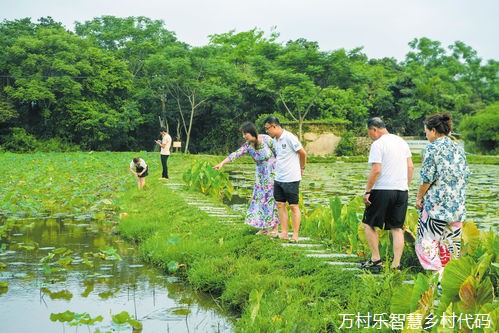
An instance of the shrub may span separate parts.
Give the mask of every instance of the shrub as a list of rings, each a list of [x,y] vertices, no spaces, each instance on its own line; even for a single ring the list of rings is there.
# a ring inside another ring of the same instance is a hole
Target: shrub
[[[74,145],[69,143],[63,139],[57,138],[52,138],[44,141],[40,141],[38,146],[37,151],[44,152],[75,152],[80,151],[80,147],[78,145]]]
[[[469,115],[464,118],[461,123],[458,129],[461,131],[462,137],[465,141],[467,151],[472,152],[490,154],[494,155],[499,153],[499,147],[496,145],[499,140],[499,101],[473,115]]]
[[[27,133],[25,129],[16,127],[11,129],[10,135],[2,136],[0,141],[3,149],[7,151],[23,153],[36,151],[35,150],[41,145],[34,136]]]
[[[369,145],[363,140],[359,140],[355,135],[353,131],[348,131],[342,138],[338,144],[334,152],[338,156],[358,156],[362,155],[363,156],[367,154],[369,150]]]

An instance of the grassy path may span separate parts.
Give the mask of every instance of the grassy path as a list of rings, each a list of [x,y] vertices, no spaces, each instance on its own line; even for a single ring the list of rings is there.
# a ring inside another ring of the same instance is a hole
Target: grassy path
[[[124,199],[122,218],[118,228],[122,236],[140,244],[144,257],[155,265],[183,278],[197,289],[211,293],[223,308],[239,317],[234,326],[239,332],[321,332],[338,331],[341,324],[341,314],[372,313],[389,312],[391,291],[405,279],[401,273],[386,274],[383,279],[367,274],[361,274],[354,268],[360,259],[354,256],[331,252],[316,241],[303,237],[297,245],[254,234],[256,230],[243,224],[244,217],[216,200],[188,189],[175,177],[169,181],[163,182],[152,179],[144,191],[130,191]]]

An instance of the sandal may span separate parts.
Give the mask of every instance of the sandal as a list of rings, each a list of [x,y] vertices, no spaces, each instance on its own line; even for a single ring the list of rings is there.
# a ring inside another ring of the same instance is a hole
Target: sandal
[[[257,235],[267,235],[268,233],[269,232],[265,229],[261,229],[263,230],[259,230],[256,234]]]
[[[358,266],[359,269],[361,269],[373,271],[378,271],[382,269],[382,265],[383,263],[382,259],[381,259],[374,261],[373,262],[371,258],[364,263]]]

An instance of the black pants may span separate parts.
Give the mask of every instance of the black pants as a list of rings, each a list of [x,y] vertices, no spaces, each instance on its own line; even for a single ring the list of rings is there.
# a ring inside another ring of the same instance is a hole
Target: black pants
[[[169,178],[168,174],[168,170],[167,161],[169,157],[169,155],[160,155],[161,157],[162,169],[162,178]]]

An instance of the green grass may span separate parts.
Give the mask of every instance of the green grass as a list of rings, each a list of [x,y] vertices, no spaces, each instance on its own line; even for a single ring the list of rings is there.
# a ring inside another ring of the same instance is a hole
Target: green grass
[[[171,273],[179,276],[198,290],[210,293],[227,310],[239,317],[234,325],[238,332],[322,332],[337,331],[341,321],[340,313],[377,310],[389,313],[391,290],[401,282],[401,278],[384,280],[376,279],[370,281],[370,291],[355,271],[342,271],[339,267],[325,264],[319,259],[306,257],[300,250],[280,246],[280,241],[254,234],[255,230],[243,224],[243,217],[240,224],[228,224],[221,220],[210,216],[185,202],[183,196],[188,193],[192,195],[187,188],[172,190],[160,183],[151,182],[145,191],[130,190],[122,199],[122,212],[128,215],[119,222],[118,230],[126,239],[140,244],[145,259]],[[180,169],[172,169],[174,179],[180,175]],[[214,204],[220,204],[214,199],[204,196],[202,200],[212,200]],[[178,167],[187,161],[182,161]]]
[[[2,154],[3,163],[0,169],[5,176],[0,181],[1,190],[0,235],[16,222],[29,218],[56,217],[66,219],[85,219],[97,223],[117,224],[117,230],[124,238],[139,245],[144,259],[170,273],[178,276],[197,289],[211,294],[222,307],[239,317],[234,326],[237,332],[338,332],[342,314],[390,313],[390,302],[395,290],[400,289],[403,279],[412,277],[405,273],[389,273],[382,278],[358,274],[354,271],[344,271],[336,266],[324,264],[322,260],[307,257],[299,250],[280,246],[279,241],[254,234],[255,230],[243,224],[243,217],[237,224],[229,224],[187,204],[185,195],[193,195],[221,206],[216,199],[193,192],[184,187],[172,190],[159,180],[161,169],[158,153],[135,153],[96,153]],[[169,160],[171,181],[180,180],[184,171],[200,161],[207,161],[214,165],[222,159],[218,156],[173,154]],[[150,175],[143,190],[137,190],[136,181],[128,171],[129,161],[136,156],[142,156],[150,166]]]

